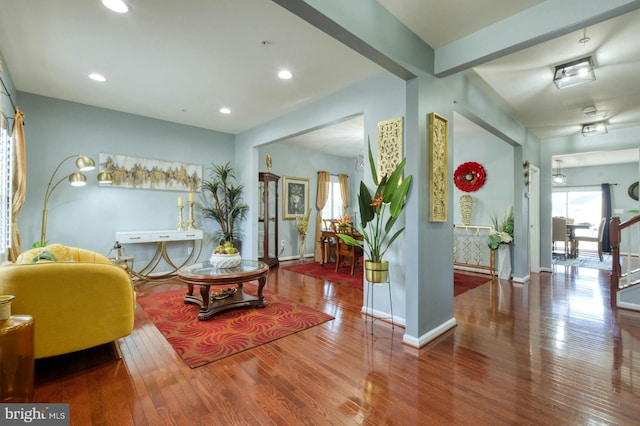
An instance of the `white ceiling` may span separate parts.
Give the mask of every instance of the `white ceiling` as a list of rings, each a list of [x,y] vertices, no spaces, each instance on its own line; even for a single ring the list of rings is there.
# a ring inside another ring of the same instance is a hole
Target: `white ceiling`
[[[478,1],[450,0],[376,0],[380,4],[433,48],[436,49],[533,6],[544,1],[542,0],[488,0]]]
[[[17,90],[230,133],[238,133],[275,118],[382,71],[379,67],[269,0],[128,0],[131,12],[121,15],[106,9],[99,0],[0,0],[0,48]],[[276,75],[281,68],[289,68],[295,75],[289,82],[278,79]],[[102,85],[86,78],[91,71],[106,75],[108,81]],[[225,116],[218,111],[224,105],[233,112]]]
[[[0,48],[17,90],[225,132],[238,133],[275,118],[384,70],[270,0],[127,0],[131,10],[123,16],[105,9],[99,0],[0,0]],[[636,43],[640,28],[640,12],[636,11],[577,31],[464,71],[540,139],[579,133],[580,124],[593,120],[582,114],[582,107],[594,104],[613,129],[640,125],[640,43]],[[381,4],[435,49],[544,2],[537,0],[466,0],[377,0]],[[554,65],[588,54],[595,56],[597,81],[584,86],[559,91],[550,83]],[[319,130],[306,136],[296,136],[297,143],[327,144],[323,132],[330,132],[330,139],[339,139],[335,131],[355,131],[349,119],[331,130]],[[283,82],[274,75],[283,66],[294,72],[294,79]],[[109,80],[102,85],[86,78],[89,72],[102,72]],[[362,152],[363,131],[358,146],[345,156]],[[586,44],[577,43],[585,32],[592,40]],[[217,111],[225,105],[233,112],[224,116]],[[349,146],[344,138],[333,151]]]
[[[467,74],[477,76],[501,98],[506,109],[513,113],[516,118],[541,139],[580,134],[582,124],[607,119],[610,129],[640,125],[640,87],[637,74],[640,70],[640,44],[635,41],[640,33],[640,10],[603,22],[473,68]],[[551,83],[555,65],[591,55],[595,63],[596,81],[582,86],[559,90]],[[588,117],[583,112],[583,107],[594,105],[599,112],[595,117]],[[591,39],[587,44],[578,43],[586,34]]]
[[[352,118],[301,134],[280,142],[294,146],[296,146],[328,153],[338,156],[350,158],[363,154],[365,149],[364,140],[364,116],[358,116]]]

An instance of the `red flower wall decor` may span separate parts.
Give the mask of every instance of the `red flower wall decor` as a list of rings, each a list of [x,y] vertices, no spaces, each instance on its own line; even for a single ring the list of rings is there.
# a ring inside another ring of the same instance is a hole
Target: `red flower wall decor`
[[[482,187],[486,179],[486,172],[483,166],[476,162],[465,162],[456,168],[454,175],[454,183],[459,190],[466,192],[472,192],[476,191]]]

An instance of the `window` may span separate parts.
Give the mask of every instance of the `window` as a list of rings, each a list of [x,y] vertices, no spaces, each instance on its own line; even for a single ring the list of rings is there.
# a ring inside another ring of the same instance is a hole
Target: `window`
[[[11,244],[11,223],[12,201],[12,159],[11,140],[9,130],[8,121],[4,115],[0,115],[0,174],[1,178],[0,193],[0,200],[3,200],[0,204],[0,263],[7,259],[8,249]]]
[[[584,223],[599,224],[601,217],[602,206],[601,195],[601,191],[590,189],[580,190],[568,188],[566,191],[554,191],[552,195],[552,216],[561,216],[574,219],[574,223]]]
[[[568,188],[565,190],[555,190],[552,194],[552,216],[558,216],[572,218],[575,223],[590,223],[593,227],[589,230],[576,230],[576,235],[580,235],[591,234],[598,226],[601,220],[602,206],[602,192],[593,188],[586,188],[583,190]]]
[[[327,202],[324,207],[321,214],[323,219],[327,219],[340,218],[347,212],[343,212],[343,205],[341,193],[340,188],[340,184],[337,176],[331,175],[329,185],[329,192]]]

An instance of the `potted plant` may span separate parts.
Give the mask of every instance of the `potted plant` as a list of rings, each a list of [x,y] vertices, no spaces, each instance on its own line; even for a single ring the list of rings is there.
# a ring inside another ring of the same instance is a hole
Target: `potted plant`
[[[509,205],[501,222],[495,214],[491,219],[493,228],[489,236],[488,242],[488,246],[491,250],[495,250],[499,248],[501,244],[508,244],[513,241],[514,227],[513,207]]]
[[[224,165],[220,165],[212,164],[209,175],[208,180],[203,180],[202,185],[202,198],[204,201],[202,208],[204,218],[212,219],[220,225],[220,229],[215,232],[213,237],[221,246],[226,242],[231,242],[238,248],[241,237],[241,233],[237,223],[246,218],[249,208],[247,204],[243,202],[243,185],[239,185],[235,184],[236,178],[232,167],[229,162]]]
[[[491,219],[493,225],[488,238],[488,247],[492,250],[498,250],[498,277],[504,279],[509,279],[511,274],[510,244],[512,243],[514,234],[514,224],[513,207],[509,206],[506,211],[501,222],[495,214]]]
[[[365,263],[366,279],[370,282],[386,282],[388,275],[388,262],[383,259],[384,254],[403,231],[405,226],[391,234],[394,225],[405,206],[405,200],[411,183],[412,175],[402,179],[402,175],[407,159],[402,160],[389,175],[378,178],[369,140],[368,153],[373,182],[377,186],[373,192],[361,180],[360,184],[360,191],[358,196],[361,219],[359,226],[359,232],[365,241],[361,242],[349,235],[339,234],[337,235],[348,244],[361,247],[364,251],[366,256]]]

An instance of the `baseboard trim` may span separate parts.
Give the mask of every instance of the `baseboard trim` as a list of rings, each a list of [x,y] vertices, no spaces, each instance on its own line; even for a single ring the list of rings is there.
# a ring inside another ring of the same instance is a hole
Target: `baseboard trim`
[[[530,280],[530,275],[526,275],[525,277],[515,277],[515,275],[512,279],[512,282],[515,283],[523,284],[529,282]]]
[[[409,346],[416,348],[420,348],[439,337],[443,334],[457,326],[456,318],[451,318],[445,322],[435,328],[424,334],[418,338],[405,334],[402,341]]]

